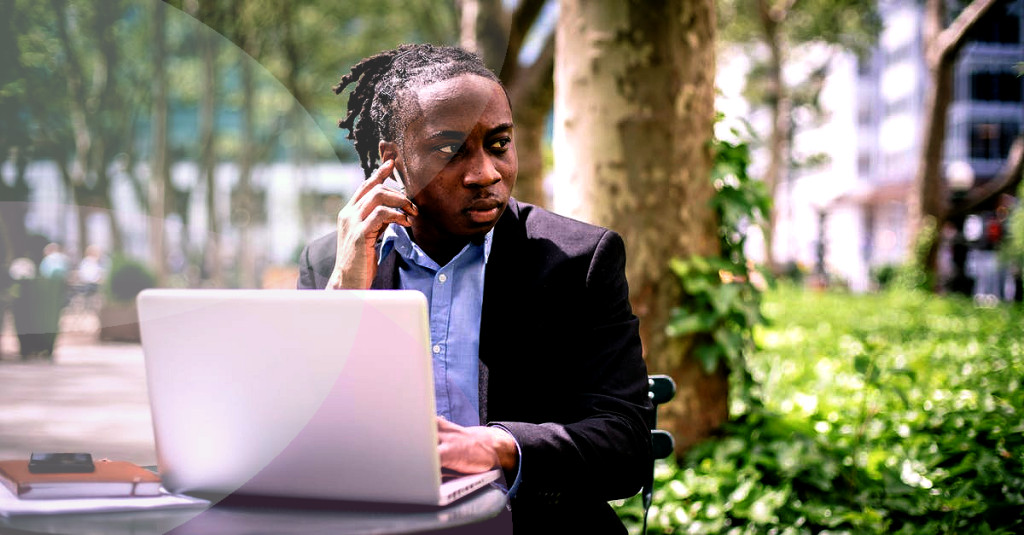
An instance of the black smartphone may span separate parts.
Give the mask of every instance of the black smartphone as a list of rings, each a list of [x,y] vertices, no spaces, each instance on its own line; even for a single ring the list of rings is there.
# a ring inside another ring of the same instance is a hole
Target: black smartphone
[[[30,472],[35,473],[90,473],[96,470],[90,453],[32,453],[30,459],[28,467]]]

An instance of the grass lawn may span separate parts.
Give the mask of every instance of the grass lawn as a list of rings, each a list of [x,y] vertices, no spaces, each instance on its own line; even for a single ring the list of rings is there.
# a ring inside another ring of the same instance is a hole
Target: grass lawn
[[[748,359],[759,403],[732,399],[733,420],[721,437],[700,445],[683,460],[658,464],[655,504],[649,516],[649,533],[1024,533],[1024,431],[1024,308],[1007,305],[983,309],[964,299],[905,292],[864,295],[811,292],[784,286],[766,293],[763,308],[770,324],[755,331],[758,349]],[[635,498],[620,504],[619,513],[637,531],[640,504]]]

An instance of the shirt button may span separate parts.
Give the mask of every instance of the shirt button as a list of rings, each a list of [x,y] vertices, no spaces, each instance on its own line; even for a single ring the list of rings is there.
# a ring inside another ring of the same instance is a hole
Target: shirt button
[[[432,347],[434,353],[440,353],[441,349],[442,348],[438,345],[434,345],[433,348]]]
[[[438,279],[441,284],[442,283],[446,282],[447,278],[446,274],[443,273],[438,276]]]

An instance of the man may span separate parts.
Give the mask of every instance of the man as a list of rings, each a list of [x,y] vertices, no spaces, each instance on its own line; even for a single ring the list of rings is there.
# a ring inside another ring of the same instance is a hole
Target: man
[[[336,92],[355,82],[342,128],[348,128],[368,177],[338,215],[338,231],[312,242],[301,255],[299,288],[336,289],[418,289],[428,297],[438,410],[439,450],[443,467],[471,473],[502,466],[510,486],[512,519],[516,532],[625,533],[623,526],[606,502],[636,494],[651,470],[649,417],[651,413],[636,317],[631,313],[624,271],[624,243],[615,232],[558,216],[510,198],[517,172],[513,119],[504,87],[476,56],[455,48],[408,45],[363,60],[340,80]],[[384,185],[389,177],[400,183],[400,190]]]

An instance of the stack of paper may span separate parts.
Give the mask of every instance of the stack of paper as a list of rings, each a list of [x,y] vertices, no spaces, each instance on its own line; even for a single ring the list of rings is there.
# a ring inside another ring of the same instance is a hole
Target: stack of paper
[[[158,496],[111,498],[44,499],[25,500],[19,499],[5,487],[0,484],[0,516],[37,515],[75,513],[146,510],[170,508],[183,508],[210,507],[210,501],[184,495],[172,494],[161,488],[161,492]]]

